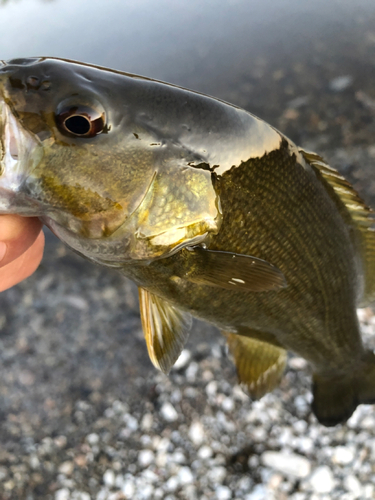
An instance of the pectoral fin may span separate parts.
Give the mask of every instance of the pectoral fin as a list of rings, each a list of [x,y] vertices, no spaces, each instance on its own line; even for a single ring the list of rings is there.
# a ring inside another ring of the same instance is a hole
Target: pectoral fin
[[[195,283],[221,287],[226,289],[259,292],[275,290],[286,287],[287,285],[284,275],[279,269],[268,262],[258,258],[250,256],[228,252],[210,250],[199,247],[194,247],[190,250],[194,252],[194,264],[192,272],[186,278]]]
[[[150,359],[156,368],[167,374],[179,356],[187,340],[191,324],[191,319],[190,315],[183,312],[168,302],[144,289],[139,287],[139,294],[140,310],[143,330]]]
[[[223,332],[227,339],[229,350],[233,357],[237,370],[238,379],[243,389],[254,399],[259,399],[268,392],[272,391],[279,383],[285,369],[287,361],[287,353],[285,349],[256,339],[235,334]]]

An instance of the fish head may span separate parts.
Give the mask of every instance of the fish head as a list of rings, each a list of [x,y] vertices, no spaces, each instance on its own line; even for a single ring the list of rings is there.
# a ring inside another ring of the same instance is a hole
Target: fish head
[[[0,63],[0,212],[40,217],[57,236],[77,251],[92,259],[103,263],[150,259],[168,256],[179,248],[204,239],[210,231],[218,231],[219,210],[210,172],[189,167],[189,161],[174,144],[161,141],[157,130],[142,122],[142,116],[150,117],[144,110],[144,91],[137,77],[70,61],[48,58],[26,58]],[[181,179],[187,183],[186,188],[176,188],[176,182],[181,187]]]

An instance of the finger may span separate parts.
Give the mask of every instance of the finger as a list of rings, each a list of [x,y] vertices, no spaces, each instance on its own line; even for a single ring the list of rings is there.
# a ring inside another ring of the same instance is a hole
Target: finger
[[[42,223],[36,218],[27,218],[14,215],[4,215],[0,217],[0,267],[5,266],[23,254],[35,241],[41,231]]]
[[[37,268],[43,256],[44,242],[44,236],[43,232],[40,232],[33,244],[20,256],[17,259],[13,260],[6,265],[0,268],[0,292],[5,290],[11,287],[30,276]]]

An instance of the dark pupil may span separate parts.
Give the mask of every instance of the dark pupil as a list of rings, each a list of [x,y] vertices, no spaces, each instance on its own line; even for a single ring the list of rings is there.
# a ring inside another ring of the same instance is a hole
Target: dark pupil
[[[87,134],[90,130],[91,126],[90,122],[87,118],[82,116],[77,115],[69,118],[65,121],[65,126],[69,132],[70,132],[77,135],[83,135]]]

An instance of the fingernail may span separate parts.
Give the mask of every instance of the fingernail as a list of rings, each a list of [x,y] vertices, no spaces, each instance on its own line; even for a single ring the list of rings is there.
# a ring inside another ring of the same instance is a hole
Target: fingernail
[[[5,256],[5,255],[7,251],[7,244],[3,242],[0,242],[0,262],[2,261]]]

